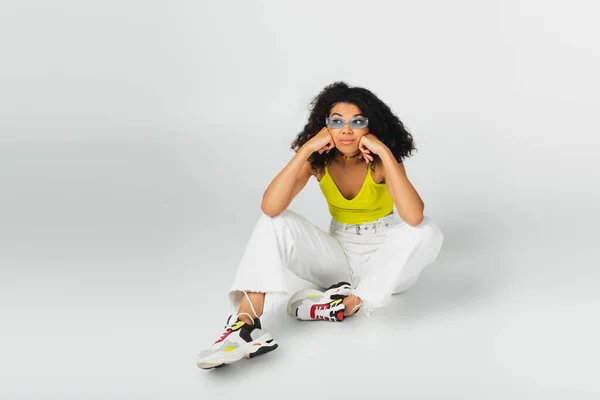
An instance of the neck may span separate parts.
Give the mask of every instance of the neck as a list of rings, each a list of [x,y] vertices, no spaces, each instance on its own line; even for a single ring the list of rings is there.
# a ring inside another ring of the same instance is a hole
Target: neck
[[[360,151],[359,151],[353,154],[344,154],[338,151],[338,161],[345,165],[354,165],[359,163],[357,162],[361,161],[363,161],[357,157],[360,153]]]

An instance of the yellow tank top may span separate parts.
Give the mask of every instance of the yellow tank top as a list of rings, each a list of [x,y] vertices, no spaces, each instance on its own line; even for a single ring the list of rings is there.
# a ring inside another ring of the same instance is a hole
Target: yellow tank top
[[[389,214],[393,209],[394,203],[388,191],[385,183],[378,184],[373,180],[371,172],[371,164],[369,164],[367,175],[359,192],[353,199],[349,200],[344,197],[331,177],[328,171],[328,166],[325,166],[324,174],[319,183],[320,188],[327,201],[329,210],[332,217],[339,222],[350,224],[358,224],[374,221]]]

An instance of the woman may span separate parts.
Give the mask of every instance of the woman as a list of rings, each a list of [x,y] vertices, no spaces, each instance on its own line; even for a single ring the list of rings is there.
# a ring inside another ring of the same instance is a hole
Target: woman
[[[393,294],[404,291],[416,281],[424,267],[436,259],[443,241],[443,236],[438,226],[423,214],[424,203],[407,177],[402,160],[415,150],[412,136],[389,107],[369,90],[338,82],[328,86],[313,100],[308,122],[291,145],[296,154],[270,184],[264,194],[261,208],[263,212],[251,236],[239,265],[229,297],[238,312],[229,317],[224,333],[211,347],[198,355],[197,363],[200,368],[210,369],[275,350],[278,346],[271,335],[261,326],[260,318],[264,310],[271,308],[287,291],[283,268],[288,268],[296,275],[326,290],[307,289],[294,294],[288,302],[288,314],[302,320],[342,321],[363,308],[368,316],[372,310],[385,305]],[[316,178],[326,200],[332,217],[329,232],[325,232],[287,207],[305,186],[312,175]]]

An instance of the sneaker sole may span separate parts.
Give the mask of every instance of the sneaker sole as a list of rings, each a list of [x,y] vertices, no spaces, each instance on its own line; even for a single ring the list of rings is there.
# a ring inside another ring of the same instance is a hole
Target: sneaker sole
[[[216,352],[201,360],[197,360],[197,366],[201,369],[209,370],[222,367],[238,361],[244,358],[249,359],[265,354],[274,350],[278,347],[278,343],[272,338],[271,334],[267,333],[244,346],[242,346],[235,350],[230,352]]]

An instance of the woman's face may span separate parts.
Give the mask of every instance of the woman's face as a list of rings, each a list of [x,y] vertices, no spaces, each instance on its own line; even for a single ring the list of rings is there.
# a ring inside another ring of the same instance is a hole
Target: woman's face
[[[330,110],[328,128],[334,140],[336,148],[343,154],[350,156],[358,152],[358,142],[361,137],[369,133],[367,118],[363,116],[360,109],[356,105],[348,103],[336,103]]]

